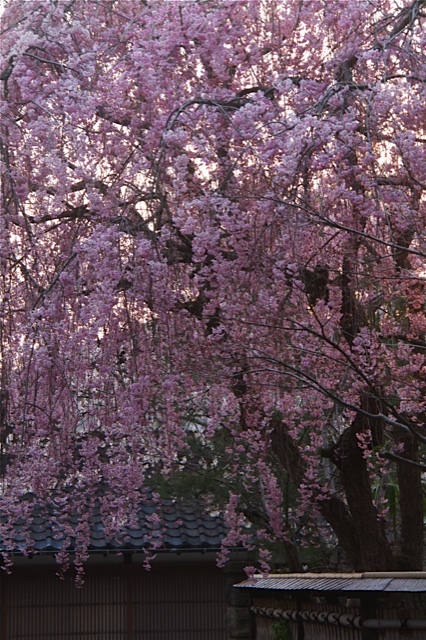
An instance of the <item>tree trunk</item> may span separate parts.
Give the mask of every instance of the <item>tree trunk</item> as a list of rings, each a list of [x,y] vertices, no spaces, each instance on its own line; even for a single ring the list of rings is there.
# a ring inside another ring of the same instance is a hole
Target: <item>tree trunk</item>
[[[359,543],[354,526],[352,517],[346,504],[338,497],[333,495],[320,503],[319,508],[321,514],[331,527],[336,535],[341,546],[354,570],[358,570],[362,565],[362,557]]]
[[[421,478],[421,470],[407,463],[399,462],[397,466],[397,472],[399,488],[399,496],[401,523],[401,539],[399,565],[398,570],[421,570],[423,564],[422,560],[423,552],[423,494]],[[404,445],[404,451],[399,455],[412,461],[417,461],[419,445],[408,432],[399,439]]]
[[[371,485],[366,462],[356,436],[360,431],[359,422],[364,419],[358,416],[351,427],[344,432],[341,442],[340,478],[345,491],[349,509],[351,513],[355,533],[359,546],[361,563],[357,570],[388,570],[392,568],[392,556],[389,543],[386,537],[383,523],[379,520],[377,511],[372,501]]]

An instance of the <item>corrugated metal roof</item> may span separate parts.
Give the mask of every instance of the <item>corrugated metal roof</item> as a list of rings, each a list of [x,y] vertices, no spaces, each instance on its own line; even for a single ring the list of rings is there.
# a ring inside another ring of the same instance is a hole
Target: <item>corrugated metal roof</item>
[[[418,572],[418,577],[414,577],[416,572],[407,574],[403,572],[385,573],[382,578],[376,571],[371,577],[368,573],[360,574],[289,574],[273,575],[266,577],[256,576],[237,585],[238,588],[261,590],[286,591],[342,592],[385,592],[389,593],[408,592],[426,592],[426,572]]]
[[[90,542],[89,551],[125,550],[134,551],[152,547],[152,539],[161,539],[161,550],[218,550],[228,531],[222,515],[209,515],[198,505],[183,504],[173,500],[166,500],[159,502],[148,500],[140,505],[131,525],[123,527],[122,532],[113,539],[108,538],[104,528],[99,507],[95,507],[90,518]],[[29,524],[30,540],[25,535],[27,527],[21,519],[15,523],[15,538],[17,552],[28,546],[28,542],[35,551],[40,553],[56,553],[61,550],[66,536],[64,530],[57,523],[55,508],[51,506],[43,509],[38,506],[34,506]],[[78,516],[72,516],[67,520],[75,526],[80,522]],[[154,513],[157,521],[151,521]],[[2,548],[0,541],[0,553]]]
[[[395,592],[426,592],[426,579],[415,579],[413,578],[399,579],[396,578],[391,580],[391,582],[388,586],[384,591]]]

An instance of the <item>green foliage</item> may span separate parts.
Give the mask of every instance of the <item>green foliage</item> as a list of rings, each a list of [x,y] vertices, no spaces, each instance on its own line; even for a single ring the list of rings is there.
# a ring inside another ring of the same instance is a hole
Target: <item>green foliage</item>
[[[274,640],[292,640],[292,636],[290,626],[288,622],[283,620],[275,623],[272,626],[272,631]]]
[[[162,498],[166,499],[171,497],[192,500],[202,500],[218,507],[225,505],[229,497],[230,489],[235,489],[226,481],[226,458],[224,454],[224,449],[228,443],[226,437],[218,438],[213,442],[205,442],[194,433],[188,432],[187,437],[188,451],[182,453],[180,458],[181,462],[179,470],[167,475],[162,474],[162,468],[155,471],[152,477],[152,485]]]

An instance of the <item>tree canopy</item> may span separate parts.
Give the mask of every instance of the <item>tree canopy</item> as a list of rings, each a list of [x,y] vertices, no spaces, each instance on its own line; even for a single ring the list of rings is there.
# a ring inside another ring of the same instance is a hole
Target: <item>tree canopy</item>
[[[426,261],[426,1],[368,0],[83,0],[9,0],[2,17],[1,117],[2,213],[0,221],[1,443],[1,537],[10,547],[13,522],[30,517],[32,499],[43,505],[54,498],[64,513],[80,513],[76,536],[81,549],[87,545],[90,507],[99,499],[107,527],[113,532],[156,473],[166,476],[185,468],[213,478],[227,488],[228,545],[245,539],[244,520],[256,525],[261,562],[268,561],[268,545],[277,540],[287,551],[291,568],[298,568],[297,546],[305,536],[312,541],[336,539],[354,569],[422,568],[424,451],[426,439]]]

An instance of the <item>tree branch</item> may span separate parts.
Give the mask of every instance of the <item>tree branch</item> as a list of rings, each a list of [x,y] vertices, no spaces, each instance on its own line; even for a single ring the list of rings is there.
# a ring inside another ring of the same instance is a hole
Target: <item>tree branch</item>
[[[407,458],[402,457],[394,453],[385,451],[378,454],[381,458],[390,460],[396,462],[404,463],[420,470],[426,473],[426,464],[419,463]]]

